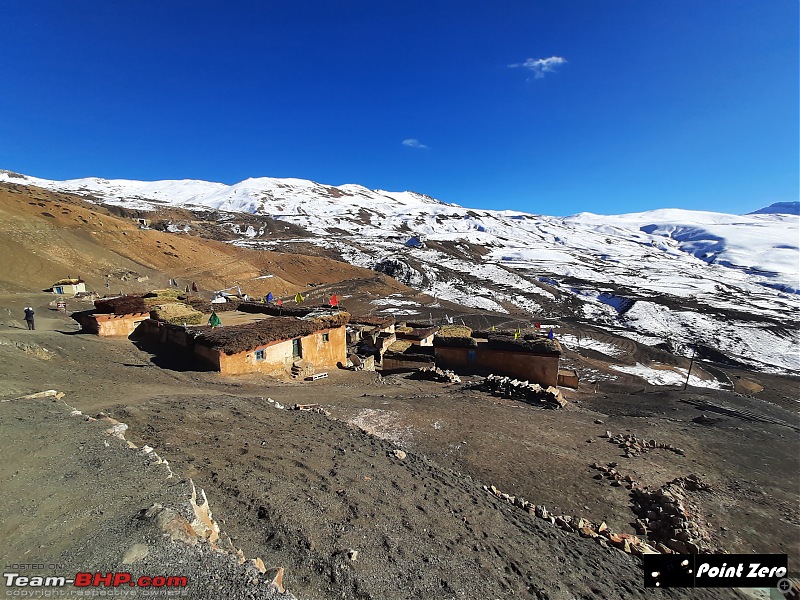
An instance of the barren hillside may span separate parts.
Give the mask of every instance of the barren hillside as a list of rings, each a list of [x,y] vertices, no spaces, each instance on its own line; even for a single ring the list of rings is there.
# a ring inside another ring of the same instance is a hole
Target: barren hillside
[[[361,291],[385,294],[414,292],[395,280],[367,269],[320,257],[252,250],[191,235],[139,228],[137,220],[116,215],[104,207],[88,203],[76,196],[23,186],[0,184],[0,220],[2,227],[0,250],[6,261],[0,275],[0,288],[6,291],[34,291],[49,287],[53,282],[68,275],[84,277],[89,288],[105,294],[106,275],[110,275],[110,292],[143,290],[166,285],[169,278],[176,278],[181,285],[194,281],[203,289],[220,289],[239,283],[247,293],[289,295],[312,286],[357,280]]]

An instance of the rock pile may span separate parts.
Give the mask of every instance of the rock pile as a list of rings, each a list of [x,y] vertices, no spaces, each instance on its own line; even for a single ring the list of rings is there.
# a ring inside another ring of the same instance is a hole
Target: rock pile
[[[637,524],[640,531],[656,542],[656,548],[665,553],[674,552],[685,554],[690,553],[694,554],[713,551],[708,545],[709,535],[700,524],[697,509],[687,496],[686,491],[710,491],[710,486],[699,479],[695,474],[678,478],[653,491],[633,489],[633,510],[639,517]]]
[[[483,382],[482,387],[493,394],[504,397],[524,401],[528,403],[555,409],[562,408],[567,404],[558,388],[550,386],[544,388],[538,384],[502,376],[490,375]]]
[[[671,451],[682,456],[685,455],[685,451],[670,444],[661,443],[654,440],[645,440],[633,434],[613,434],[608,430],[605,435],[609,442],[617,444],[625,451],[625,457],[630,458],[647,452],[651,449],[659,448]]]
[[[524,510],[533,516],[548,521],[552,524],[566,531],[576,533],[585,538],[593,539],[602,546],[616,548],[624,552],[638,556],[645,554],[659,554],[660,550],[635,535],[629,534],[618,534],[610,531],[606,523],[596,524],[582,517],[567,515],[556,515],[549,512],[545,506],[537,505],[527,501],[523,498],[503,493],[494,486],[483,485],[483,489],[496,497]],[[666,552],[671,552],[668,548]]]
[[[314,403],[310,404],[295,404],[290,407],[291,410],[295,410],[308,412],[312,412],[325,415],[326,416],[330,416],[331,413],[327,410],[323,408],[318,404]]]
[[[591,467],[601,472],[594,476],[595,479],[600,480],[607,478],[611,480],[611,485],[615,487],[623,486],[627,489],[630,490],[638,486],[638,482],[630,475],[622,475],[617,469],[618,464],[615,461],[604,465],[597,463],[592,464]]]
[[[451,370],[444,370],[435,366],[433,367],[423,367],[415,372],[412,377],[417,379],[448,383],[460,383],[461,381],[459,377]]]

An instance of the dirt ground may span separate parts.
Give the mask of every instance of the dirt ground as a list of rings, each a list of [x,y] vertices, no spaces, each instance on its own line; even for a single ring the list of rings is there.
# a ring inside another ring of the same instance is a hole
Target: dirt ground
[[[299,598],[521,598],[732,597],[734,590],[645,591],[638,559],[563,531],[485,493],[480,485],[492,485],[558,512],[606,522],[613,530],[634,533],[629,491],[593,478],[592,463],[619,462],[618,469],[652,488],[693,472],[711,485],[711,491],[693,494],[706,528],[720,551],[788,553],[793,570],[800,568],[799,453],[797,405],[789,398],[795,379],[759,376],[767,394],[756,397],[706,389],[660,390],[637,394],[565,392],[570,404],[566,410],[550,411],[495,397],[464,384],[446,385],[372,373],[332,372],[326,381],[298,383],[258,377],[226,378],[148,353],[125,339],[114,340],[76,333],[77,327],[67,316],[48,309],[49,295],[0,296],[0,399],[47,389],[62,390],[70,404],[90,415],[102,410],[129,425],[128,439],[151,446],[181,475],[206,490],[216,519],[248,557],[261,556],[269,567],[285,566],[287,589]],[[74,423],[47,402],[0,403],[2,508],[4,560],[15,563],[30,555],[76,567],[114,570],[137,535],[136,515],[155,501],[178,503],[179,493],[133,463],[121,446],[115,460],[94,458],[80,449],[100,444],[97,431]],[[234,597],[229,581],[244,581],[228,563],[211,578],[192,554],[179,552],[170,564],[194,575],[193,597]],[[659,449],[630,459],[604,437],[606,431],[656,439],[685,449],[685,456]],[[37,331],[24,330],[20,310],[29,301],[37,309]],[[317,402],[332,416],[275,408]],[[168,551],[151,540],[153,561]],[[396,447],[408,452],[404,460],[393,456]]]

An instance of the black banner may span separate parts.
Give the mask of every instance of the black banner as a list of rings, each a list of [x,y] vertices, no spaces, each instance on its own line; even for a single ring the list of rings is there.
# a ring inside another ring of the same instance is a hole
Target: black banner
[[[645,587],[659,587],[663,588],[680,587],[747,587],[773,588],[778,587],[779,582],[787,577],[788,569],[788,558],[786,554],[647,554],[642,556],[643,560]]]

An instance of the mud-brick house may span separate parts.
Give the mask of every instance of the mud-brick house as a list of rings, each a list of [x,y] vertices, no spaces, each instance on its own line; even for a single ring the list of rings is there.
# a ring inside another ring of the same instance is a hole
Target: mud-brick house
[[[513,333],[475,332],[468,336],[464,335],[451,337],[437,335],[434,339],[434,349],[436,365],[459,372],[484,375],[495,374],[508,376],[546,386],[557,386],[561,348],[557,340],[550,340],[533,333],[516,339]]]
[[[433,342],[435,335],[440,328],[437,326],[430,326],[428,327],[409,327],[397,328],[396,331],[397,339],[409,341],[412,345],[419,346],[424,346],[428,347],[433,346]]]
[[[214,328],[208,327],[185,327],[169,324],[151,319],[144,321],[137,331],[137,335],[170,346],[182,348],[204,366],[228,375],[251,373],[278,374],[287,373],[298,376],[304,376],[336,368],[339,363],[345,364],[347,360],[345,327],[349,319],[349,313],[340,312],[311,318],[283,317],[273,317],[251,323]]]
[[[65,295],[74,295],[79,293],[86,292],[85,282],[79,278],[66,278],[55,282],[52,286],[52,291],[54,294]]]
[[[150,312],[142,296],[122,296],[95,300],[95,310],[73,313],[72,318],[81,325],[81,331],[102,336],[130,336],[142,322],[150,317]]]

